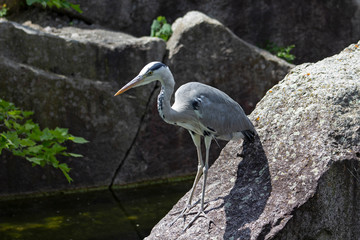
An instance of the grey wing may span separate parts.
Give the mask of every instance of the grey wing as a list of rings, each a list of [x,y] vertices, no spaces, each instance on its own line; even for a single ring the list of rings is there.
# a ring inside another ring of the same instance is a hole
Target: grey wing
[[[252,135],[255,131],[253,126],[240,105],[223,92],[210,86],[198,83],[190,83],[185,85],[184,89],[179,88],[176,98],[183,98],[179,101],[188,101],[188,104],[192,109],[197,117],[197,119],[202,126],[216,136],[219,136],[227,140],[231,139],[235,133],[244,132],[244,136],[248,130]]]

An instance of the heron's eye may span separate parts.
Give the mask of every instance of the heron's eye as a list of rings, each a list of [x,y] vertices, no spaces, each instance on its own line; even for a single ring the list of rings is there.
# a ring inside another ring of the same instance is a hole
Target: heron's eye
[[[148,74],[150,76],[154,73],[151,71],[149,71]]]

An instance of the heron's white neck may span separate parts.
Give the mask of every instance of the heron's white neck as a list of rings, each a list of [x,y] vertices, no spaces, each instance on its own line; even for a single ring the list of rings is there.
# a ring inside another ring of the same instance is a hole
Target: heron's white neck
[[[171,97],[174,91],[175,82],[172,73],[167,68],[161,75],[161,79],[159,80],[161,83],[161,90],[159,95],[158,96],[158,103],[157,101],[158,110],[160,117],[165,121],[172,124],[175,123],[174,116],[176,114],[174,110],[171,107],[170,100],[171,102]]]

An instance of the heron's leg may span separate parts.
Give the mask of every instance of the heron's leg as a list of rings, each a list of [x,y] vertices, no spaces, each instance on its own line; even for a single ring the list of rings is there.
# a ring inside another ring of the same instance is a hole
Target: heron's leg
[[[190,131],[189,131],[197,150],[198,162],[198,166],[196,175],[194,180],[193,185],[190,192],[190,195],[187,201],[186,205],[175,220],[170,224],[170,226],[174,224],[180,217],[184,216],[184,213],[188,210],[192,208],[191,203],[196,186],[202,174],[204,166],[204,163],[202,159],[201,144],[201,136]]]
[[[192,198],[197,184],[202,174],[204,163],[202,159],[201,144],[201,136],[197,134],[193,134],[191,131],[190,134],[192,137],[192,138],[197,150],[198,161],[198,165],[197,172],[191,191],[190,195],[187,202],[187,207],[189,208],[191,205]]]
[[[198,212],[189,223],[185,226],[184,231],[202,214],[207,218],[209,219],[209,228],[211,222],[215,223],[210,219],[209,218],[204,212],[204,201],[206,185],[208,169],[209,156],[209,152],[212,138],[211,136],[205,136],[204,139],[206,151],[205,165],[203,167],[203,184],[202,189],[201,204],[200,209]]]
[[[204,207],[204,200],[206,184],[207,178],[208,168],[209,157],[209,153],[212,137],[208,136],[207,135],[204,139],[205,144],[206,152],[205,164],[203,168],[203,176],[204,174],[203,181],[202,191],[201,204],[201,209],[199,210],[203,211]]]

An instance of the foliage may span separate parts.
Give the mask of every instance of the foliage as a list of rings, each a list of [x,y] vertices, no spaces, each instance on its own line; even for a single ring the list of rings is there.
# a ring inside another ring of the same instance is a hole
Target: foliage
[[[52,8],[51,7],[55,6],[58,8],[64,8],[68,9],[71,8],[80,13],[84,12],[80,9],[80,5],[78,4],[73,4],[69,2],[66,0],[26,0],[27,5],[29,5],[29,6],[35,3],[41,4],[44,8],[48,6],[48,7]]]
[[[172,33],[171,25],[167,23],[166,18],[163,16],[158,16],[153,22],[151,26],[151,32],[150,36],[153,37],[157,37],[162,39],[166,41],[169,39],[173,32]]]
[[[60,169],[70,183],[72,180],[69,174],[70,169],[66,163],[60,163],[55,156],[60,155],[71,157],[82,157],[82,155],[73,153],[66,152],[67,148],[62,145],[65,141],[70,141],[81,144],[89,142],[83,138],[74,136],[68,133],[68,129],[60,128],[56,128],[52,130],[48,128],[41,130],[38,124],[34,123],[29,117],[34,113],[30,111],[22,111],[13,104],[0,99],[0,156],[3,149],[10,151],[13,155],[23,157],[33,164],[33,166],[38,165],[42,166],[51,165],[55,168]]]
[[[275,44],[276,43],[268,42],[265,46],[265,50],[266,50],[280,58],[284,59],[285,60],[290,63],[294,63],[293,62],[295,58],[295,55],[291,54],[290,52],[295,46],[296,45],[292,45],[285,47],[280,47]]]
[[[4,5],[0,6],[0,17],[2,17],[6,16],[8,9],[6,4],[2,4]]]

